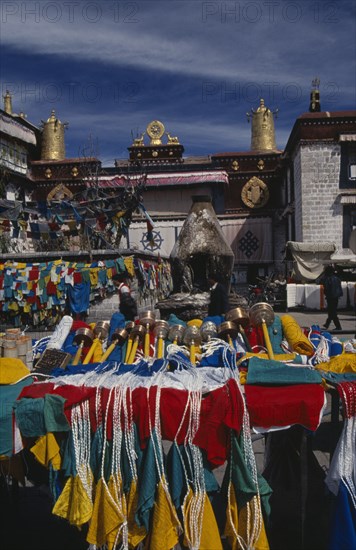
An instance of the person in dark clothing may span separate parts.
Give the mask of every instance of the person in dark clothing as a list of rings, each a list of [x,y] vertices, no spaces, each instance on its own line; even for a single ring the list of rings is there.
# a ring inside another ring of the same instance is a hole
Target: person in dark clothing
[[[332,266],[328,266],[325,271],[325,275],[321,278],[321,283],[324,289],[324,294],[326,298],[327,302],[327,310],[328,316],[326,321],[323,326],[327,329],[332,321],[334,322],[336,330],[341,330],[341,325],[337,314],[338,300],[343,294],[340,278],[338,276],[335,272]]]
[[[126,320],[134,320],[137,315],[137,305],[133,297],[132,297],[130,288],[128,282],[129,277],[128,273],[120,273],[114,275],[112,279],[115,286],[118,290],[120,301],[119,310],[124,316]]]
[[[223,315],[229,310],[229,304],[228,295],[226,290],[223,284],[218,281],[218,276],[214,274],[210,274],[208,277],[208,281],[210,292],[210,301],[208,309],[208,316],[212,316]]]

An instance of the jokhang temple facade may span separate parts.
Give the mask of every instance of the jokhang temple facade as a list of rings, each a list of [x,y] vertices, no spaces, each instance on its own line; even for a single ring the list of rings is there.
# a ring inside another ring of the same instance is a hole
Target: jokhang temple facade
[[[61,122],[54,111],[40,129],[29,123],[22,114],[13,113],[10,93],[4,96],[4,109],[0,110],[1,160],[3,194],[0,213],[0,230],[11,239],[13,253],[18,255],[40,250],[78,251],[89,241],[91,249],[128,250],[169,257],[192,203],[192,196],[209,195],[226,240],[235,255],[234,271],[237,282],[244,283],[256,276],[283,270],[286,242],[293,241],[316,243],[327,241],[334,243],[337,250],[350,248],[356,253],[355,235],[356,227],[356,111],[321,112],[318,90],[312,90],[309,111],[296,119],[284,152],[277,149],[275,140],[274,113],[260,99],[260,105],[248,114],[251,125],[251,145],[248,151],[222,152],[200,157],[184,156],[184,147],[178,137],[169,134],[161,121],[150,121],[144,133],[128,147],[128,159],[115,161],[115,166],[103,167],[96,157],[66,158],[64,132],[66,124]],[[2,249],[11,256],[11,247],[6,250]]]

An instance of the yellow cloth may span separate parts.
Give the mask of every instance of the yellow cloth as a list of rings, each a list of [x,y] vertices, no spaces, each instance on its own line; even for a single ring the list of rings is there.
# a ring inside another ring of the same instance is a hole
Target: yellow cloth
[[[152,522],[150,533],[149,548],[156,550],[167,550],[175,547],[175,546],[179,541],[179,534],[181,531],[181,526],[171,499],[164,489],[162,480],[160,480],[157,490],[156,499],[154,504]]]
[[[281,319],[282,327],[284,335],[290,347],[295,351],[300,354],[306,355],[310,356],[314,354],[314,347],[305,335],[301,328],[297,322],[292,316],[288,315],[284,315],[279,319]]]
[[[132,480],[129,492],[127,496],[127,510],[128,532],[128,539],[130,548],[136,548],[141,541],[146,537],[146,530],[143,526],[141,527],[138,526],[135,520],[135,515],[138,503],[138,497],[139,495],[136,481]]]
[[[23,361],[17,358],[7,358],[3,357],[5,358],[0,358],[0,384],[12,384],[16,382],[31,373],[30,371],[23,362]]]
[[[121,489],[121,479],[117,476],[111,476],[107,485],[103,478],[100,478],[96,486],[95,496],[92,515],[87,536],[87,540],[90,544],[94,544],[100,547],[106,544],[110,550],[114,547],[115,541],[119,530],[125,520],[126,508],[124,496],[121,499],[121,504],[118,500]],[[115,485],[120,486],[116,492]],[[121,513],[120,509],[125,512]]]
[[[200,328],[203,322],[201,319],[193,319],[187,322],[187,326],[195,326],[199,328]]]
[[[89,274],[91,286],[92,286],[96,287],[98,283],[98,274],[99,268],[92,268],[89,270]]]
[[[52,513],[67,520],[73,525],[80,526],[88,522],[92,516],[93,508],[93,504],[86,491],[79,476],[71,477],[67,481],[61,494],[55,504],[52,510]]]
[[[333,357],[327,362],[320,363],[314,366],[317,369],[339,373],[349,373],[356,372],[356,354],[352,353],[343,353],[343,354]]]
[[[132,257],[125,257],[124,260],[125,267],[130,276],[132,277],[135,275],[134,262],[134,258]]]
[[[213,512],[211,504],[207,494],[204,495],[204,504],[201,536],[199,550],[222,550],[222,545],[220,536],[214,513]],[[197,542],[192,540],[192,534],[190,531],[190,526],[192,525],[196,526],[198,519],[197,517],[190,517],[194,512],[194,503],[195,497],[191,488],[190,488],[183,505],[184,531],[184,544],[189,546],[189,542]]]
[[[245,383],[246,385],[247,377],[247,373],[248,375],[247,371],[240,371],[239,374],[239,378],[240,384],[244,385]]]
[[[43,465],[47,467],[51,464],[55,470],[59,470],[61,467],[61,463],[60,448],[55,437],[53,433],[49,432],[43,436],[39,437],[34,446],[30,449],[38,461]]]
[[[258,498],[256,496],[239,511],[238,508],[234,487],[230,481],[228,490],[229,492],[229,500],[227,510],[227,519],[224,533],[228,540],[232,550],[239,550],[241,547],[237,540],[236,533],[247,543],[247,539],[248,517],[250,524],[250,537],[254,519],[254,513],[253,500]],[[256,550],[269,550],[269,545],[262,517],[262,524],[261,531],[257,540],[253,547]]]

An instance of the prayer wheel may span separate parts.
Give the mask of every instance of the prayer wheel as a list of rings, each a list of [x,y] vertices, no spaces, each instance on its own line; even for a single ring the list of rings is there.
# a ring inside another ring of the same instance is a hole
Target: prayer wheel
[[[187,327],[184,334],[184,343],[190,347],[190,361],[194,367],[196,363],[196,351],[195,346],[200,345],[202,338],[200,332],[200,328],[194,325]]]
[[[157,340],[157,358],[159,359],[163,357],[163,343],[168,334],[169,330],[169,323],[164,320],[160,320],[156,322],[156,323],[153,330]]]
[[[274,356],[270,339],[268,332],[267,326],[273,324],[274,320],[274,312],[272,306],[267,303],[261,302],[253,305],[250,309],[249,313],[251,324],[255,326],[262,326],[263,333],[269,359],[274,359]]]
[[[235,323],[244,341],[247,351],[253,351],[245,333],[245,328],[250,324],[250,320],[248,312],[242,308],[238,307],[228,311],[225,315],[225,321],[231,321]]]
[[[139,322],[145,328],[146,332],[145,331],[144,349],[144,353],[145,357],[149,357],[150,355],[150,330],[154,327],[156,320],[156,316],[155,312],[151,311],[147,311],[143,313],[142,317],[140,317]]]
[[[172,343],[176,345],[180,345],[182,343],[185,331],[186,330],[184,326],[179,324],[177,324],[171,326],[168,333],[168,339],[173,342]]]
[[[78,345],[78,349],[72,363],[74,365],[78,365],[80,361],[83,348],[91,346],[93,342],[94,338],[94,333],[91,329],[85,328],[79,328],[76,332],[74,337],[73,342]]]
[[[133,321],[127,321],[125,325],[125,330],[127,331],[129,336],[127,344],[125,359],[125,363],[127,363],[128,359],[129,355],[130,357],[131,348],[132,350],[133,337],[131,337],[131,332],[135,325],[135,322]]]
[[[237,327],[235,323],[231,321],[226,321],[219,325],[218,330],[218,336],[222,339],[228,342],[231,347],[233,347],[233,339],[236,339],[238,332],[238,331]]]
[[[127,363],[130,363],[129,364],[133,363],[136,355],[137,348],[139,344],[143,339],[146,332],[145,328],[142,325],[138,324],[140,325],[135,325],[132,329],[130,336],[131,339],[132,337],[132,346],[129,357],[128,356]]]
[[[100,321],[95,324],[95,326],[93,330],[95,338],[82,364],[88,364],[92,358],[97,347],[99,343],[107,337],[109,331],[110,325],[110,321]]]
[[[106,360],[109,357],[116,346],[122,346],[124,343],[128,338],[128,332],[123,328],[119,329],[118,329],[112,334],[111,343],[108,347],[101,359],[102,362]]]
[[[204,321],[200,328],[200,333],[203,341],[207,342],[208,341],[212,338],[216,338],[217,336],[217,325],[211,321],[206,321],[205,323]]]

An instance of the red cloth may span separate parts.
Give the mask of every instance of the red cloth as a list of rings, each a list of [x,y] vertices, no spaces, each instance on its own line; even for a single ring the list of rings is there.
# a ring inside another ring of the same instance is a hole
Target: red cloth
[[[299,424],[315,432],[320,423],[322,410],[324,404],[325,392],[321,385],[317,384],[301,384],[292,386],[274,387],[247,385],[244,386],[245,390],[246,400],[249,413],[251,426],[261,427],[266,429],[274,427],[285,427],[295,424]]]

